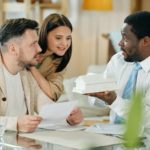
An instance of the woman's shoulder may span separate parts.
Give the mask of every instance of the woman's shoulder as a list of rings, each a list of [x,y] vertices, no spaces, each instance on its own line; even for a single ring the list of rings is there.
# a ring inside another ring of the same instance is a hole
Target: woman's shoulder
[[[56,58],[55,60],[52,56],[48,56],[41,62],[44,63],[50,63],[54,64],[54,65],[58,63],[58,65],[61,61],[61,58]]]
[[[38,68],[38,69],[43,75],[46,74],[47,74],[47,75],[55,72],[57,67],[60,63],[61,59],[53,59],[53,58],[49,56],[45,58],[41,63]]]

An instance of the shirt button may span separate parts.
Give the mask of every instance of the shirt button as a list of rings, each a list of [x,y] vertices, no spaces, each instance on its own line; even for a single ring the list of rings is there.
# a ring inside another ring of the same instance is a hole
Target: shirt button
[[[6,97],[4,97],[3,96],[2,101],[6,101]]]

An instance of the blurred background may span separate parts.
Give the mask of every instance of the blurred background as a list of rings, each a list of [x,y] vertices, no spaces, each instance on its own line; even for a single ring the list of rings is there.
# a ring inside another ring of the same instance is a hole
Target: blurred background
[[[150,0],[0,0],[0,24],[2,24],[5,20],[9,18],[13,18],[24,17],[34,19],[38,21],[41,24],[43,20],[48,14],[56,12],[61,13],[65,15],[69,18],[72,23],[74,28],[72,36],[73,36],[73,54],[70,62],[67,68],[67,71],[65,77],[70,78],[89,72],[98,72],[102,71],[112,55],[120,50],[117,44],[120,39],[120,30],[122,26],[124,18],[129,14],[137,11],[144,10],[150,11]]]

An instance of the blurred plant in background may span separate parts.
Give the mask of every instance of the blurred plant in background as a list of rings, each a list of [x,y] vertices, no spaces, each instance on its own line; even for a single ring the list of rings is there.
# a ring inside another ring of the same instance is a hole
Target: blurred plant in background
[[[128,118],[126,122],[126,131],[124,135],[125,145],[125,147],[130,148],[138,147],[139,146],[141,142],[140,140],[140,136],[142,128],[143,111],[143,97],[141,92],[139,91],[137,92],[136,92],[133,96],[131,100],[131,107],[129,111]]]
[[[126,148],[131,150],[132,148],[136,148],[143,145],[140,144],[142,144],[141,137],[140,139],[142,129],[143,113],[143,96],[142,92],[139,91],[137,92],[132,96],[131,100],[131,104],[127,118],[125,126],[126,126],[126,130],[123,136],[124,142],[125,149]],[[90,148],[92,149],[88,149],[91,150],[97,150],[101,148]]]

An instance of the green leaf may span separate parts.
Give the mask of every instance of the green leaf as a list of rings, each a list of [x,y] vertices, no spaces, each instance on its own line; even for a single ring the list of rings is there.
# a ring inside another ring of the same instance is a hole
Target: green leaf
[[[143,109],[142,111],[143,106],[142,103],[143,105],[142,101],[143,97],[141,92],[138,92],[132,97],[131,102],[132,100],[131,105],[131,107],[129,111],[128,118],[126,124],[126,131],[124,135],[125,142],[125,146],[131,148],[137,147],[138,146],[140,142],[139,140],[139,136],[141,131],[142,123],[142,115]]]

